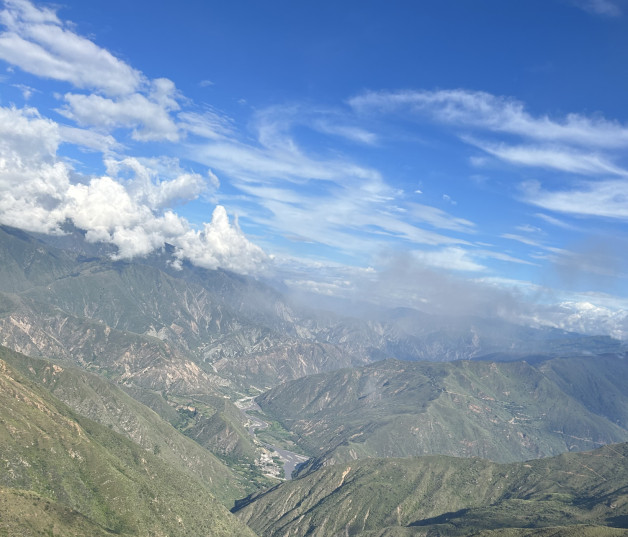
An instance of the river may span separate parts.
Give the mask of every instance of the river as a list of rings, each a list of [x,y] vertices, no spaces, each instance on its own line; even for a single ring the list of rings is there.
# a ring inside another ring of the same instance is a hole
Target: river
[[[236,402],[236,404],[248,421],[248,432],[260,445],[273,452],[273,455],[277,457],[282,461],[285,479],[290,480],[293,472],[298,465],[306,462],[309,458],[305,456],[286,450],[275,445],[263,442],[257,438],[256,430],[268,428],[269,424],[258,417],[248,413],[253,411],[262,412],[262,410],[252,397],[246,397]]]

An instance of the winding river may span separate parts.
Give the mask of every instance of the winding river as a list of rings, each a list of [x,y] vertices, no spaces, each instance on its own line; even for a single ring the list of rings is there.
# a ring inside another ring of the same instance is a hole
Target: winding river
[[[285,478],[286,480],[290,480],[293,472],[298,465],[303,463],[308,460],[308,457],[286,450],[275,445],[263,442],[257,438],[256,431],[266,429],[270,425],[257,416],[249,414],[249,412],[262,412],[262,410],[252,397],[246,397],[236,402],[236,404],[247,419],[248,423],[248,432],[258,443],[267,449],[271,450],[275,456],[279,457],[282,462]]]

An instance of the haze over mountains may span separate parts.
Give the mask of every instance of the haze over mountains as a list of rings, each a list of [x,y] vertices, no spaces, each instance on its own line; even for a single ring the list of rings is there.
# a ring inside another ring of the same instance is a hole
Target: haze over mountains
[[[627,103],[628,0],[278,2],[160,2],[141,0],[0,0],[0,537],[449,537],[628,537],[628,110]]]
[[[307,307],[261,281],[224,271],[170,265],[168,251],[132,261],[112,261],[107,249],[83,242],[80,233],[52,239],[3,226],[0,231],[0,335],[3,383],[1,456],[7,469],[2,480],[0,530],[34,535],[47,530],[56,535],[247,535],[250,530],[223,508],[237,506],[237,516],[260,535],[373,535],[425,535],[430,528],[460,536],[486,529],[581,525],[582,535],[616,535],[628,515],[621,473],[612,476],[611,466],[625,467],[625,444],[628,440],[628,359],[623,343],[606,336],[586,336],[549,328],[538,329],[479,317],[444,318],[409,309],[377,310],[353,318]],[[567,484],[553,478],[581,460],[560,458],[510,466],[495,465],[556,456],[563,452],[588,450],[607,444],[620,446],[586,458],[601,463]],[[279,449],[310,456],[291,482],[278,483]],[[254,396],[260,407],[245,414],[234,403]],[[405,482],[403,490],[385,483]],[[396,458],[439,454],[433,458]]]
[[[187,265],[179,270],[169,265],[167,253],[130,262],[86,255],[91,246],[78,238],[70,250],[59,250],[19,230],[4,227],[1,231],[0,249],[5,260],[0,290],[4,293],[0,333],[5,344],[22,352],[70,360],[86,367],[101,369],[116,378],[151,389],[202,390],[221,386],[241,389],[253,385],[262,388],[305,375],[386,358],[437,360],[467,359],[494,352],[563,354],[573,352],[596,353],[621,350],[621,343],[608,337],[587,337],[555,329],[535,329],[484,318],[441,318],[406,309],[391,310],[375,320],[343,317],[313,312],[287,301],[280,293],[257,281],[221,270],[209,270]]]
[[[308,466],[316,467],[370,457],[402,457],[437,453],[465,457],[480,457],[500,462],[509,462],[556,455],[566,451],[590,449],[604,444],[628,441],[628,398],[624,379],[628,378],[628,360],[625,355],[596,356],[593,368],[591,358],[551,359],[531,365],[524,361],[503,363],[459,361],[444,363],[386,361],[363,367],[310,376],[281,385],[256,398],[262,409],[296,435],[297,443],[314,457]],[[573,372],[583,377],[574,380]]]

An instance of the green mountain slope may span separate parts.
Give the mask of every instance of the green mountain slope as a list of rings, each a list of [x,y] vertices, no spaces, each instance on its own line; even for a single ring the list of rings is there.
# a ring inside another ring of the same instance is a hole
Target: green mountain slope
[[[557,457],[510,464],[499,464],[480,459],[465,459],[437,456],[403,459],[371,459],[327,467],[247,499],[237,506],[235,513],[263,537],[289,535],[293,537],[341,535],[364,536],[474,535],[483,530],[499,530],[496,535],[615,535],[626,534],[628,526],[628,443],[608,446],[589,452],[563,454]],[[533,534],[530,528],[551,528],[562,528]]]
[[[557,359],[549,360],[539,365],[539,370],[556,383],[564,392],[580,401],[587,409],[610,420],[623,428],[628,430],[628,398],[626,394],[626,379],[628,379],[628,358],[620,359],[615,355],[600,355],[591,360],[591,357],[567,359]]]
[[[52,531],[50,526],[69,524],[66,535],[80,534],[80,527],[93,525],[102,529],[93,533],[146,536],[240,536],[253,535],[251,531],[233,518],[211,494],[206,484],[189,472],[184,473],[122,436],[86,418],[80,417],[42,388],[21,376],[4,361],[0,359],[0,448],[2,500],[0,506],[0,530],[6,533],[17,524],[16,517],[27,502],[34,507],[24,524],[34,534]],[[46,516],[38,517],[33,514],[46,510]],[[53,507],[45,509],[48,502]]]
[[[49,390],[52,394],[75,411],[127,437],[143,448],[151,451],[183,474],[192,474],[202,480],[210,491],[229,508],[234,500],[256,490],[255,484],[232,470],[208,451],[176,430],[173,426],[163,420],[154,412],[128,395],[112,383],[100,377],[72,367],[62,367],[45,360],[28,357],[0,346],[0,357],[23,375]]]
[[[299,445],[314,458],[304,470],[365,457],[400,457],[437,453],[458,456],[477,456],[501,462],[508,462],[558,454],[565,451],[590,449],[603,444],[628,440],[628,432],[618,417],[628,402],[628,394],[618,383],[613,391],[604,392],[607,386],[601,378],[628,379],[628,358],[622,354],[599,362],[593,358],[555,363],[546,361],[541,368],[522,362],[500,363],[462,361],[446,363],[384,361],[361,368],[316,375],[283,384],[258,397],[257,401],[266,414],[297,435]],[[562,388],[554,379],[565,368],[571,368],[571,375],[587,376],[588,381],[580,387]],[[592,401],[605,397],[612,399],[614,407],[609,404],[595,406]]]

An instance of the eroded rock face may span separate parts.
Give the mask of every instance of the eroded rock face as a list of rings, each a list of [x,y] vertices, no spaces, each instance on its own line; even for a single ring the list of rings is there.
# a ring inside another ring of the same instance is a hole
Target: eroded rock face
[[[0,228],[0,342],[24,353],[77,363],[82,367],[99,371],[129,385],[185,393],[272,387],[284,381],[350,366],[359,366],[390,357],[407,360],[444,361],[473,358],[489,352],[564,352],[575,346],[597,351],[613,348],[619,343],[603,338],[578,338],[560,331],[535,330],[500,322],[477,319],[443,319],[413,310],[400,309],[384,312],[376,319],[354,319],[296,307],[275,290],[251,278],[219,270],[206,270],[187,265],[177,271],[169,264],[166,253],[126,262],[83,256],[80,242],[71,250],[58,250],[23,232]]]

